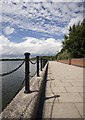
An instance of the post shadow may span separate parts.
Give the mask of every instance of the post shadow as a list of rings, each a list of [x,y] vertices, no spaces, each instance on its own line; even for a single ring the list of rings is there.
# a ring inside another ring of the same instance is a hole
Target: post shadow
[[[48,80],[47,80],[48,66],[47,67],[46,72],[44,77],[42,85],[41,90],[39,97],[39,100],[37,104],[37,109],[38,107],[36,114],[35,119],[40,120],[44,119],[42,118],[43,116],[43,109],[45,100],[46,100],[58,97],[58,95],[54,95],[49,97],[46,97],[46,85]]]
[[[46,70],[45,74],[41,87],[40,91],[39,100],[37,106],[37,111],[35,117],[35,119],[39,120],[42,119],[43,109],[44,104],[46,96],[45,97],[46,88],[47,76],[48,68],[48,64]]]

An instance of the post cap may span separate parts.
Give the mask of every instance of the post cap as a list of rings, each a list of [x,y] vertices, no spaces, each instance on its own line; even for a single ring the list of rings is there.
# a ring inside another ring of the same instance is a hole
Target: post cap
[[[39,56],[36,57],[39,58]]]
[[[28,53],[23,54],[27,57],[31,54],[29,53]]]

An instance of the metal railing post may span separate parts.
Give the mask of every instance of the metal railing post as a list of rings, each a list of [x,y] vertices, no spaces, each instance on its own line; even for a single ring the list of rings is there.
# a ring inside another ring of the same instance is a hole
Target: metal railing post
[[[29,59],[30,53],[26,53],[24,54],[25,56],[25,92],[23,93],[27,93],[26,94],[30,92],[30,88],[29,77],[29,72],[30,74],[29,67]]]
[[[44,60],[44,68],[45,66],[45,58]]]
[[[39,56],[37,56],[37,77],[39,77]]]
[[[44,58],[43,60],[43,69],[44,67]]]
[[[46,64],[46,58],[45,60],[45,66]]]
[[[43,65],[42,65],[43,67],[43,69],[48,61],[47,59],[43,59]]]
[[[42,70],[42,57],[41,59],[41,72]]]

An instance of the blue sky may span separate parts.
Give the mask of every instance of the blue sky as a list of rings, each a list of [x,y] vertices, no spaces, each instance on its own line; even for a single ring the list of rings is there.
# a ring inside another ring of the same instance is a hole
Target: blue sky
[[[77,2],[74,0],[74,2],[73,2],[70,0],[70,2],[62,2],[64,1],[58,2],[60,1],[55,2],[50,0],[51,1],[37,2],[29,2],[26,0],[4,0],[4,2],[0,4],[0,24],[2,24],[2,26],[0,28],[0,50],[2,50],[2,51],[1,55],[11,57],[22,57],[25,52],[29,52],[33,55],[31,56],[42,55],[55,55],[62,47],[62,43],[64,35],[64,34],[68,34],[68,28],[74,24],[78,24],[79,20],[81,23],[83,19],[83,2],[80,0]],[[1,18],[2,16],[2,20]]]

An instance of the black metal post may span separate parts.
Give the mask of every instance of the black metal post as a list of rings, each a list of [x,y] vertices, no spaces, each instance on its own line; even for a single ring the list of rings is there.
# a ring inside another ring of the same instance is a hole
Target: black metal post
[[[44,67],[46,64],[46,58],[45,60],[45,64]]]
[[[45,58],[44,60],[44,68],[45,66]]]
[[[41,72],[42,70],[42,57],[41,59]]]
[[[23,93],[27,93],[26,94],[30,92],[30,88],[29,79],[29,72],[30,74],[29,67],[29,59],[30,53],[26,53],[24,54],[25,56],[25,92]]]
[[[37,56],[37,77],[39,77],[39,56]]]
[[[47,59],[43,59],[43,69],[48,61]]]
[[[46,58],[46,65],[48,61]]]
[[[43,60],[43,69],[44,67],[44,58]]]

